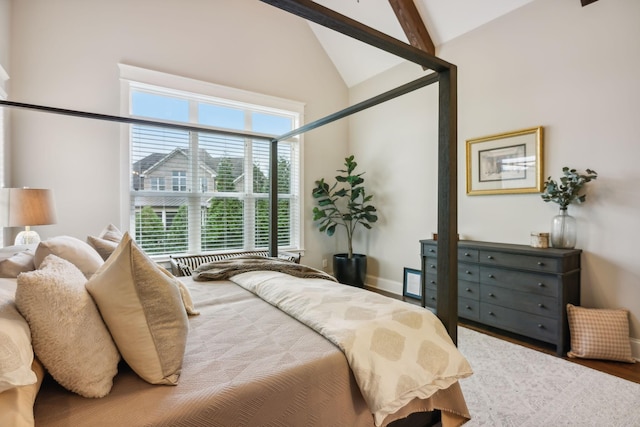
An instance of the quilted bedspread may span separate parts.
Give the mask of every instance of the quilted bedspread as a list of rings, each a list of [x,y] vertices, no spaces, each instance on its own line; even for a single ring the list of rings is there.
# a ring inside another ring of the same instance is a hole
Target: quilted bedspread
[[[415,398],[425,399],[472,373],[470,365],[454,345],[441,322],[429,310],[358,288],[342,285],[325,279],[300,279],[277,271],[257,271],[235,275],[231,280],[315,330],[341,349],[344,353],[366,402],[374,416],[376,425],[381,425],[386,416],[394,413]]]

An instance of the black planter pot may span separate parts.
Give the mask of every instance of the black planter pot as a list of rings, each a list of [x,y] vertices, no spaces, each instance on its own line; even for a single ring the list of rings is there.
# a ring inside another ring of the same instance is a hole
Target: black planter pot
[[[335,254],[333,257],[333,269],[334,275],[339,282],[345,284],[358,287],[363,288],[365,282],[367,266],[367,256],[362,254],[353,254],[353,256],[350,260],[345,252],[341,254]]]

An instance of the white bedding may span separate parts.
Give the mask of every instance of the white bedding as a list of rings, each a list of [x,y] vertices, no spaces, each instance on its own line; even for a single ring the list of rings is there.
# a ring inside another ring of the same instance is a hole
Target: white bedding
[[[441,389],[445,389],[458,380],[473,374],[470,365],[454,345],[439,319],[428,310],[361,289],[343,285],[325,279],[301,279],[274,271],[259,271],[239,274],[230,279],[313,329],[338,346],[345,354],[363,395],[375,419],[376,425],[380,425],[386,416],[395,412],[414,398],[428,398]]]

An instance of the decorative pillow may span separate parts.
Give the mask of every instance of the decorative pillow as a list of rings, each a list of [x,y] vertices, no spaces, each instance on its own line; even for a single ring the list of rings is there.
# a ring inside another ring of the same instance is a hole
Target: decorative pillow
[[[98,253],[105,262],[113,252],[114,252],[119,243],[97,237],[92,236],[88,236],[87,241]]]
[[[37,380],[32,384],[13,388],[0,393],[0,426],[23,427],[33,427],[35,422],[33,409],[36,397],[44,377],[44,369],[37,359],[34,359],[31,367]]]
[[[60,385],[84,397],[102,397],[110,392],[120,356],[93,300],[85,288],[86,279],[80,270],[71,263],[54,255],[48,255],[42,263],[39,270],[23,273],[19,276],[15,299],[17,307],[30,325],[33,348],[37,356],[47,370]]]
[[[575,306],[568,304],[567,309],[571,340],[571,351],[567,352],[568,357],[611,360],[634,363],[636,359],[632,357],[629,335],[628,309],[594,309]]]
[[[5,278],[15,278],[22,272],[31,271],[35,270],[34,259],[34,252],[30,250],[25,250],[24,252],[19,252],[8,258],[0,261],[0,277]]]
[[[113,224],[108,224],[103,230],[98,237],[105,240],[117,243],[121,241],[123,237],[123,233]]]
[[[188,330],[188,320],[176,279],[155,264],[131,239],[127,232],[118,247],[104,264],[85,285],[96,302],[104,320],[123,358],[140,377],[151,384],[177,385],[184,355]]]
[[[40,268],[41,263],[48,255],[53,254],[70,262],[83,272],[86,278],[91,277],[100,267],[104,261],[101,257],[89,244],[71,236],[60,236],[51,238],[39,243],[35,253],[34,261],[36,268]]]
[[[36,383],[36,377],[31,367],[34,357],[29,326],[26,321],[17,310],[13,302],[14,290],[1,288],[0,293],[0,393],[12,388]]]

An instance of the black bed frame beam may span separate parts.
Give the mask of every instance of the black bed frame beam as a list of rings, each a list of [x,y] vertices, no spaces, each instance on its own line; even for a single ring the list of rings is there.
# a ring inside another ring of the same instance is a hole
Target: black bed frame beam
[[[398,56],[436,72],[330,115],[276,138],[262,134],[211,129],[205,127],[93,113],[0,100],[0,106],[27,109],[70,116],[122,123],[155,126],[190,131],[207,132],[236,137],[247,137],[270,141],[270,229],[269,248],[270,256],[277,256],[278,246],[277,227],[278,165],[277,148],[278,142],[363,110],[435,82],[439,82],[439,129],[438,144],[439,148],[438,169],[438,252],[443,255],[438,257],[437,298],[437,314],[454,342],[457,343],[457,134],[457,70],[456,66],[335,12],[309,0],[260,0],[269,4]],[[422,305],[425,306],[425,282],[423,273],[422,286]]]
[[[437,72],[437,78],[427,84],[439,82],[439,131],[438,144],[439,148],[438,169],[438,252],[443,255],[438,257],[437,298],[437,315],[443,323],[454,343],[457,343],[457,320],[458,316],[457,299],[457,138],[457,67],[426,52],[409,45],[316,3],[309,0],[260,0],[298,16],[361,41],[367,44]],[[343,117],[349,114],[347,109],[326,117],[281,137],[283,139],[315,128]],[[422,305],[425,306],[425,281],[423,276],[422,283]]]
[[[88,112],[24,103],[10,101],[0,100],[0,106],[5,106],[20,109],[24,109],[42,112],[82,118],[114,122],[118,123],[151,126],[187,131],[204,132],[233,137],[250,138],[261,140],[271,141],[273,136],[249,132],[239,132],[193,125],[150,120]]]
[[[396,88],[388,91],[329,115],[280,136],[276,139],[279,141],[285,140],[294,136],[307,132],[356,113],[398,97],[439,81],[439,77],[436,73],[432,73]]]

